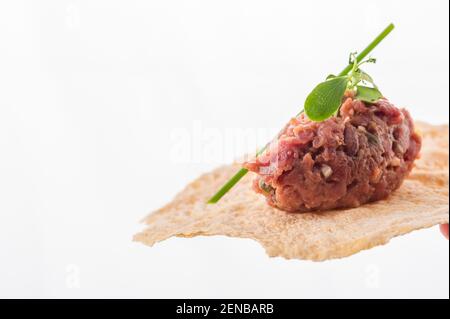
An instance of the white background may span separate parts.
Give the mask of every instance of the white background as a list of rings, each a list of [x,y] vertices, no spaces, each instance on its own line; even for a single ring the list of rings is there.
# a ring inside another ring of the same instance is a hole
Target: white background
[[[132,235],[143,227],[137,222],[149,212],[168,202],[187,182],[221,163],[229,162],[235,154],[228,153],[218,160],[173,161],[173,132],[182,129],[190,133],[195,125],[222,131],[228,128],[277,128],[299,110],[308,92],[329,73],[338,72],[345,66],[349,52],[362,48],[391,21],[398,27],[374,53],[379,63],[368,68],[385,95],[398,105],[408,107],[415,118],[435,123],[447,123],[449,112],[449,21],[447,0],[410,1],[161,1],[60,0],[50,1],[5,1],[0,7],[0,297],[271,297],[302,298],[325,297],[449,297],[449,246],[436,227],[394,239],[389,245],[366,251],[346,259],[317,263],[268,258],[258,244],[250,240],[223,238],[172,239],[150,248],[131,242]]]

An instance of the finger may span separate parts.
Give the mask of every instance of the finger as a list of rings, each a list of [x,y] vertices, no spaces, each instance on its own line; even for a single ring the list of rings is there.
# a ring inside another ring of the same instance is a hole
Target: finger
[[[448,239],[449,239],[449,224],[443,224],[445,225],[440,225],[440,229],[443,235]]]

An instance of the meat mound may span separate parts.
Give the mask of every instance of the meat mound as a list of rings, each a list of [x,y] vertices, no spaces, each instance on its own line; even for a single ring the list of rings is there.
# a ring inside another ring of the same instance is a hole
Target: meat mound
[[[312,122],[304,113],[292,119],[276,139],[270,143],[266,151],[255,159],[244,163],[244,167],[258,174],[253,186],[255,191],[266,196],[268,204],[288,212],[300,212],[357,207],[366,203],[383,199],[400,187],[404,179],[413,167],[414,160],[418,157],[421,146],[421,139],[414,129],[414,123],[408,111],[396,107],[386,99],[381,99],[372,105],[353,98],[352,94],[347,93],[341,106],[339,115],[322,122]]]

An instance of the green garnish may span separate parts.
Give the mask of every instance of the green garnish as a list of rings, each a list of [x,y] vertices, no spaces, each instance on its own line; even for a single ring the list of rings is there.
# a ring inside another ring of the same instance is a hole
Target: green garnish
[[[356,87],[357,91],[356,98],[364,102],[371,103],[373,103],[383,97],[382,93],[375,87],[374,88],[362,86],[358,86]]]
[[[305,112],[308,117],[309,118],[314,121],[323,121],[335,114],[342,102],[342,98],[347,90],[349,80],[347,76],[342,77],[333,77],[326,81],[321,83],[310,93],[305,102]]]
[[[270,193],[274,190],[271,185],[266,184],[262,179],[260,180],[259,181],[259,185],[260,189],[266,193]]]
[[[349,59],[349,63],[352,67],[348,74],[339,76],[329,75],[325,81],[317,85],[307,98],[304,106],[305,112],[309,119],[318,122],[323,121],[338,113],[343,98],[347,90],[355,91],[357,99],[367,102],[373,103],[383,96],[376,86],[371,76],[361,69],[361,65],[368,63],[375,63],[376,61],[373,57],[366,60],[359,61],[356,56],[356,53],[351,53]]]
[[[306,100],[305,105],[305,111],[307,116],[312,120],[322,121],[337,113],[343,97],[347,89],[351,89],[356,91],[356,97],[362,101],[371,103],[382,97],[381,93],[378,89],[369,75],[360,69],[360,66],[365,63],[373,63],[376,61],[371,58],[364,60],[371,51],[395,28],[391,22],[360,54],[351,54],[348,66],[337,76],[332,75],[328,76],[326,81],[319,84],[310,94]],[[208,204],[215,204],[248,173],[248,169],[242,168],[212,197],[208,200]],[[267,145],[258,152],[257,156],[264,152]],[[310,116],[311,112],[314,119]],[[329,100],[329,104],[325,103]],[[302,110],[298,115],[303,112]]]
[[[208,204],[212,204],[216,203],[232,188],[248,173],[248,170],[244,168],[241,168],[220,190],[211,198],[208,200]]]

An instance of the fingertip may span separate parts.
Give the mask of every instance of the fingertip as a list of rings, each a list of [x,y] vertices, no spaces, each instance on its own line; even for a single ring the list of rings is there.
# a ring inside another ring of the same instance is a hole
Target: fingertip
[[[449,237],[449,224],[442,224],[444,225],[440,225],[440,229],[442,233],[446,238],[448,241]]]

